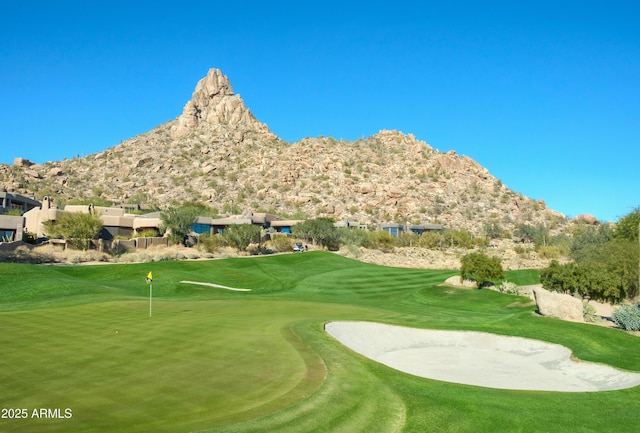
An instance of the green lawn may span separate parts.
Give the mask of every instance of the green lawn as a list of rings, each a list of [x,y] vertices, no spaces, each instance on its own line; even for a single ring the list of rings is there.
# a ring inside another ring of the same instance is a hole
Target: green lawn
[[[640,410],[640,388],[596,393],[564,393],[499,390],[447,383],[410,376],[376,363],[350,351],[324,333],[322,324],[331,320],[370,320],[425,328],[478,330],[540,339],[568,346],[576,357],[640,372],[640,339],[615,330],[534,316],[530,301],[487,290],[458,289],[437,286],[455,272],[388,268],[363,263],[320,252],[263,257],[206,261],[87,266],[38,266],[0,263],[0,408],[28,409],[29,419],[0,419],[0,432],[308,432],[312,431],[375,432],[407,431],[478,432],[636,432]],[[71,419],[32,419],[34,408],[72,409]],[[179,283],[183,280],[209,282],[253,290],[242,292]],[[536,272],[508,273],[508,278],[521,284],[537,283]],[[144,277],[153,270],[153,317],[149,318],[149,290]]]

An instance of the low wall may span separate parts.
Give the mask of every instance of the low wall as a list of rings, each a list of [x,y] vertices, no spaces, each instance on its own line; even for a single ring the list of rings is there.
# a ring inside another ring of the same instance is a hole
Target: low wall
[[[152,247],[165,246],[169,246],[169,239],[164,237],[151,237],[147,238],[137,238],[126,240],[112,240],[94,239],[89,242],[89,249],[110,253],[118,251],[133,251],[137,249],[146,249]],[[12,242],[0,242],[0,252],[10,252],[21,246],[25,246],[31,248],[35,246],[19,240]],[[52,239],[48,242],[54,246],[58,246],[59,250],[74,249],[68,241],[61,239]]]
[[[22,241],[16,241],[12,242],[1,242],[0,245],[0,252],[9,252],[13,251],[19,247],[21,246],[25,246],[29,248],[33,248],[33,245],[25,243]]]

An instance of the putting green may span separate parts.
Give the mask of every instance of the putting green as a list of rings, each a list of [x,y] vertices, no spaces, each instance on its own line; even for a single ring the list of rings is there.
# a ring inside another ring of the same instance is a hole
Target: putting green
[[[3,366],[12,366],[10,375],[4,368],[0,381],[3,407],[22,408],[70,408],[73,415],[70,419],[29,419],[3,420],[0,425],[12,431],[33,431],[41,427],[71,431],[90,430],[113,431],[115,425],[125,425],[128,431],[188,431],[261,416],[295,403],[318,388],[327,373],[323,363],[291,330],[290,323],[304,319],[353,314],[354,308],[298,302],[274,302],[250,300],[178,302],[155,301],[153,318],[148,317],[147,303],[139,301],[112,302],[41,310],[12,312],[0,315],[0,328],[7,330],[0,339]],[[18,342],[11,336],[20,335]]]

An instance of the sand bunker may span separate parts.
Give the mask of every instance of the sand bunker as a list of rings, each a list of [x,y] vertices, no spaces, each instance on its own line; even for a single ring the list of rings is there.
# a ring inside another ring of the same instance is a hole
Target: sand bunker
[[[196,285],[208,286],[210,287],[221,288],[226,290],[237,291],[251,291],[251,289],[239,288],[234,288],[226,286],[213,283],[201,282],[190,281],[186,280],[181,280],[180,283]]]
[[[368,322],[330,322],[324,327],[328,333],[347,347],[373,360],[403,372],[431,379],[501,389],[576,392],[589,392],[622,389],[640,385],[640,373],[625,372],[606,365],[584,362],[577,362],[570,359],[571,351],[563,346],[525,338],[501,336],[487,333],[464,331],[439,331],[419,329]]]

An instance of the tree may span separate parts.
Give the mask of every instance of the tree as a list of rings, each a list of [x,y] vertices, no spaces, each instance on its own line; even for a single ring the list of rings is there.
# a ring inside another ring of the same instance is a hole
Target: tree
[[[473,235],[468,230],[462,229],[448,229],[443,232],[443,237],[444,245],[450,247],[457,247],[469,249],[473,248],[474,244]]]
[[[88,249],[90,240],[96,237],[99,233],[102,227],[102,222],[97,215],[87,213],[65,212],[59,215],[56,220],[46,221],[44,224],[47,235],[52,238],[61,238],[69,241],[76,248],[84,250]]]
[[[570,248],[570,257],[577,262],[581,262],[593,258],[595,253],[613,237],[612,229],[608,225],[590,226],[580,225],[574,233]]]
[[[160,213],[160,218],[164,227],[170,231],[169,237],[172,242],[176,244],[183,243],[187,234],[191,231],[191,227],[196,221],[199,211],[198,207],[190,205],[185,205],[185,206],[174,208],[170,208]]]
[[[229,225],[224,231],[222,236],[228,244],[242,251],[243,251],[253,242],[257,242],[260,240],[261,232],[261,226],[250,224]]]
[[[477,287],[481,287],[487,283],[491,283],[497,280],[504,279],[504,273],[501,261],[498,257],[490,257],[483,253],[479,252],[473,252],[462,257],[461,262],[461,275],[463,279],[472,279],[476,281]]]
[[[615,280],[619,287],[620,293],[622,298],[633,299],[639,294],[639,283],[638,279],[639,265],[639,250],[637,242],[622,238],[614,238],[602,246],[595,257],[594,262],[602,264]]]
[[[493,222],[488,222],[484,224],[484,228],[483,229],[485,236],[489,238],[490,239],[497,239],[501,237],[502,237],[503,231],[498,222],[492,221]]]
[[[615,238],[622,238],[637,242],[638,242],[639,233],[640,225],[640,207],[636,207],[633,211],[626,215],[621,218],[616,224],[614,234]]]
[[[336,249],[339,245],[339,233],[331,220],[327,218],[318,218],[316,219],[310,219],[295,225],[292,227],[292,231],[295,236],[302,239],[309,240],[314,244],[319,244],[328,248],[329,249]]]
[[[600,301],[616,302],[624,297],[624,291],[620,281],[613,272],[608,270],[606,264],[595,262],[588,262],[580,264],[574,263],[569,263],[561,265],[555,260],[551,262],[550,266],[540,271],[541,284],[548,290],[573,295]]]
[[[371,247],[372,242],[371,241],[370,232],[360,229],[355,229],[343,227],[337,229],[338,237],[340,243],[347,245],[353,245],[359,247],[363,247],[367,248]]]

